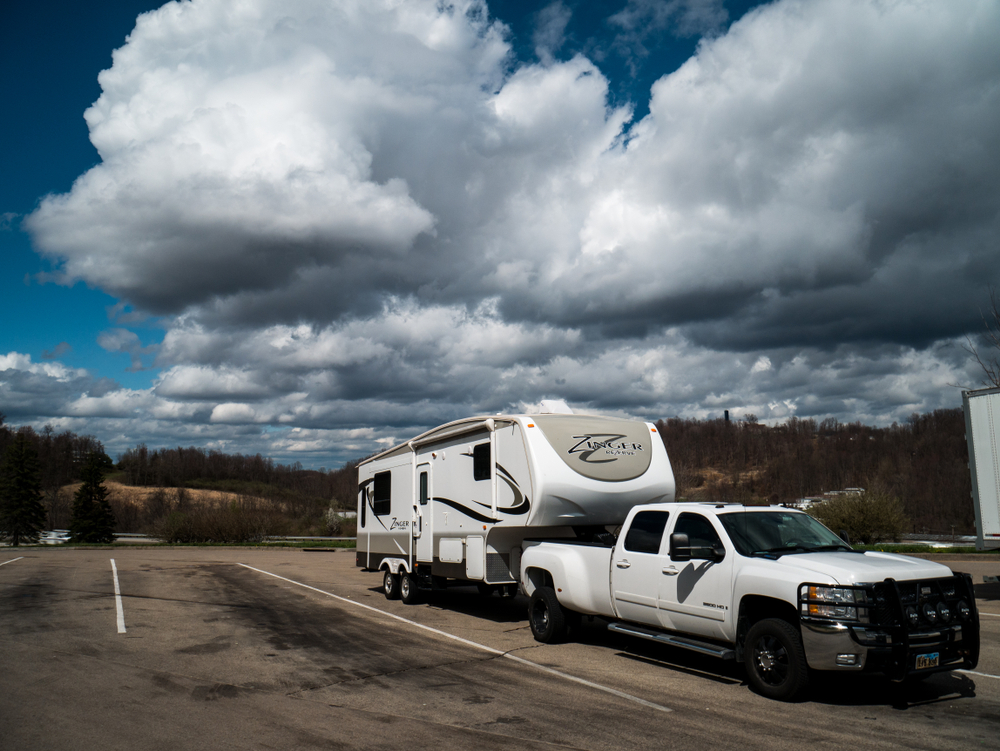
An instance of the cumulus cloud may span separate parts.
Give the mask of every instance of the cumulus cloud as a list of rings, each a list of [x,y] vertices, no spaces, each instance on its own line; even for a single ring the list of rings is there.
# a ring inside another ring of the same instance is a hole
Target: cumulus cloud
[[[69,194],[48,196],[24,223],[67,281],[82,280],[115,295],[136,314],[163,314],[167,332],[156,353],[157,381],[145,392],[62,399],[74,412],[183,424],[216,441],[226,427],[304,450],[327,437],[290,436],[290,431],[355,431],[352,444],[384,440],[473,411],[494,411],[556,395],[592,408],[651,416],[716,414],[725,408],[775,420],[792,415],[892,421],[914,411],[958,403],[953,385],[973,382],[955,342],[979,324],[975,301],[997,274],[1000,182],[1000,5],[982,0],[945,3],[783,0],[758,8],[722,32],[727,12],[716,0],[632,0],[608,22],[636,55],[646,33],[705,34],[689,62],[654,83],[647,116],[633,122],[631,108],[610,106],[608,82],[598,65],[582,55],[557,62],[570,11],[557,1],[537,15],[538,64],[513,60],[508,31],[479,0],[451,4],[290,0],[199,0],[145,13],[100,80],[103,93],[85,116],[102,161],[78,179]],[[102,333],[101,347],[130,354],[135,369],[150,352],[128,328]],[[4,378],[59,380],[20,362]]]

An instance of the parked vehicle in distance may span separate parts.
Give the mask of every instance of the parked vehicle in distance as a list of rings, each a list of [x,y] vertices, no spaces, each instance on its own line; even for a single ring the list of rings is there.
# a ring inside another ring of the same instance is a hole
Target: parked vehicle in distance
[[[779,700],[794,700],[805,694],[811,670],[847,673],[881,672],[896,680],[959,668],[974,669],[979,657],[979,620],[971,578],[937,563],[894,554],[856,551],[814,518],[793,508],[683,503],[660,503],[633,508],[615,542],[524,539],[521,557],[521,587],[529,597],[529,623],[535,639],[545,643],[561,640],[582,615],[597,615],[612,621],[608,629],[745,664],[750,684],[762,695]]]
[[[516,595],[519,582],[521,542],[528,535],[557,539],[592,539],[621,524],[635,504],[674,500],[674,478],[665,449],[655,427],[648,423],[573,413],[563,402],[545,403],[537,414],[472,417],[442,425],[359,464],[357,566],[382,573],[384,595],[414,603],[423,591],[456,583],[475,583],[483,594]]]

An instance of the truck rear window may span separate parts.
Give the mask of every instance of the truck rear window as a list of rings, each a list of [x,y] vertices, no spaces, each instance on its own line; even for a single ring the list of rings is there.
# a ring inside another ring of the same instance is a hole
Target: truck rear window
[[[625,549],[632,552],[658,553],[666,524],[669,516],[669,512],[663,511],[643,511],[636,514],[628,530],[624,544]]]

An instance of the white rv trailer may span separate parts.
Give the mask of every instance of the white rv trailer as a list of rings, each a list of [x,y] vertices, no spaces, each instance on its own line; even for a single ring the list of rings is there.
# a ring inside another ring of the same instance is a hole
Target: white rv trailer
[[[962,392],[966,426],[966,430],[977,536],[976,547],[980,550],[1000,548],[1000,389],[990,388]]]
[[[521,543],[525,538],[590,538],[622,523],[634,504],[673,501],[675,490],[674,476],[660,436],[651,423],[577,414],[560,403],[550,413],[472,417],[442,425],[359,464],[359,496],[356,564],[367,570],[382,571],[386,597],[417,601],[419,590],[447,584],[449,580],[478,584],[484,593],[498,589],[507,596],[515,594],[519,578]]]

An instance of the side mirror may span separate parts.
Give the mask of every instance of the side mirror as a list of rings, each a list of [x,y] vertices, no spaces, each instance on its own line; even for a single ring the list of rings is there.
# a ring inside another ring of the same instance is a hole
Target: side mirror
[[[838,534],[838,535],[846,544],[850,545],[850,538],[848,533],[846,529],[841,529]]]
[[[724,547],[720,544],[716,544],[711,548],[712,556],[710,560],[713,560],[713,562],[721,562],[725,557],[726,552]]]
[[[670,535],[670,558],[674,561],[687,561],[691,560],[691,550],[688,535],[683,533],[674,533]]]

